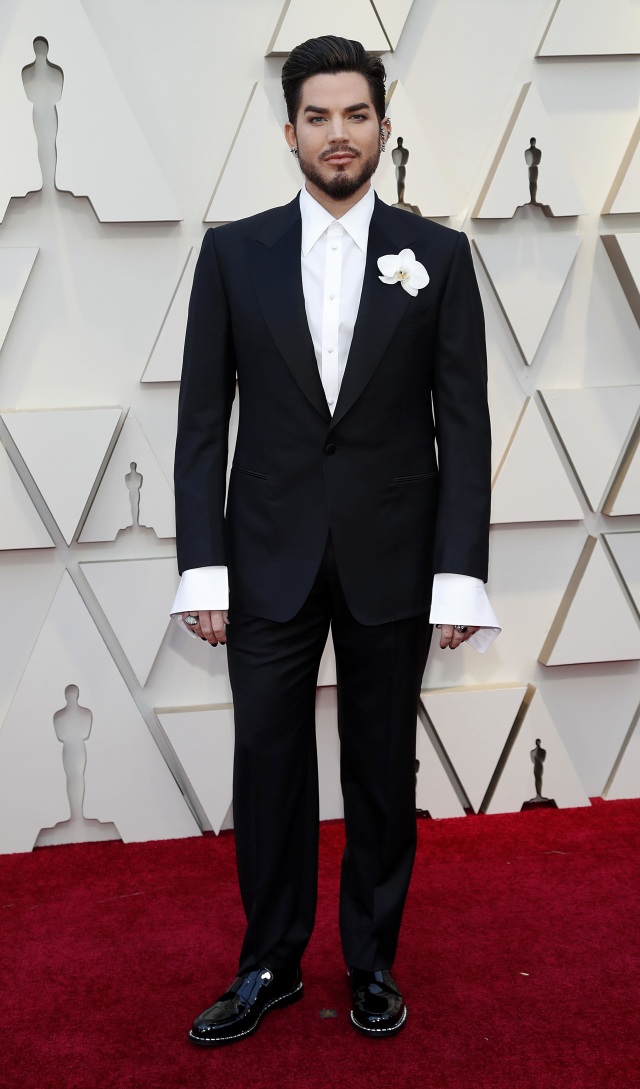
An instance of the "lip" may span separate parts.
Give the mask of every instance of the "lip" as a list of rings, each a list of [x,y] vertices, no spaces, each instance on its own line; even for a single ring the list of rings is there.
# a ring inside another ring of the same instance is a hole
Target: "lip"
[[[338,153],[333,155],[329,156],[324,159],[325,162],[333,163],[339,165],[352,161],[356,156],[346,153]]]

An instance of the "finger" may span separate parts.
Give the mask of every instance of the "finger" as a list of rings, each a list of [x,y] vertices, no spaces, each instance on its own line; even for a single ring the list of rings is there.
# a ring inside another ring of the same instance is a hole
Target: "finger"
[[[453,638],[454,630],[452,625],[442,625],[440,631],[440,648],[445,649],[450,646],[452,638]]]
[[[213,632],[218,643],[225,644],[226,642],[226,632],[225,628],[226,624],[226,613],[217,611],[210,613]]]
[[[218,642],[217,636],[214,630],[213,618],[216,614],[209,611],[204,611],[199,613],[200,629],[202,635],[212,646],[216,646]]]

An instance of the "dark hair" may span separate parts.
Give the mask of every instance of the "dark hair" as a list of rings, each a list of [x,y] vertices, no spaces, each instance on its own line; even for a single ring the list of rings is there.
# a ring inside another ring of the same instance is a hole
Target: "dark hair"
[[[382,120],[386,114],[385,87],[386,73],[381,59],[365,50],[360,42],[336,36],[328,35],[307,40],[293,49],[285,61],[282,71],[282,84],[289,120],[294,125],[301,100],[302,85],[306,79],[319,74],[346,72],[358,72],[366,78],[378,119]]]

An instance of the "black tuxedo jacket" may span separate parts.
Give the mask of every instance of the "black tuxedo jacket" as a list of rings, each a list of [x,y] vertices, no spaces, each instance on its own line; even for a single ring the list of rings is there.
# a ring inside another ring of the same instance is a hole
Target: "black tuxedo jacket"
[[[482,308],[466,236],[376,200],[371,221],[362,296],[347,365],[333,417],[326,403],[306,317],[301,275],[301,219],[297,197],[289,205],[207,231],[195,273],[186,337],[175,465],[178,569],[227,564],[229,571],[231,608],[279,622],[294,617],[309,593],[331,530],[339,573],[349,607],[358,621],[370,626],[428,611],[434,571],[455,572],[486,579],[490,496],[490,436],[486,392],[486,359]],[[430,283],[413,298],[400,285],[380,282],[377,258],[411,248],[430,274]],[[229,419],[237,377],[240,403],[239,428],[227,494],[226,480]]]

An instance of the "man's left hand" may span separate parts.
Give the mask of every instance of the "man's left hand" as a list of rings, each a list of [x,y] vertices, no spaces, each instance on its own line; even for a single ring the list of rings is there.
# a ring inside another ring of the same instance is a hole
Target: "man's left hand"
[[[443,624],[438,626],[440,629],[440,648],[444,649],[448,648],[454,650],[467,640],[480,629],[475,626],[466,626],[465,631],[458,631],[454,625]]]

